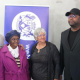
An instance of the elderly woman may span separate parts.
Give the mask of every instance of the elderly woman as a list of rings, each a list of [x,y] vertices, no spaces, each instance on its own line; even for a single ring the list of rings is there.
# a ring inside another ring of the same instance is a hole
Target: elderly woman
[[[4,40],[5,40],[3,35],[0,34],[0,50],[4,45]]]
[[[29,72],[28,68],[29,68],[28,62],[26,57],[26,53],[24,49],[23,51],[19,45],[20,33],[15,30],[11,30],[13,31],[8,32],[5,37],[6,41],[10,44],[3,46],[5,47],[1,48],[0,55],[0,80],[29,80],[30,79],[29,76]]]
[[[34,38],[39,42],[33,46],[31,52],[30,64],[31,76],[33,79],[34,80],[58,80],[59,78],[59,54],[58,50],[55,45],[51,43],[46,41],[46,33],[44,29],[42,28],[37,28],[34,33]]]

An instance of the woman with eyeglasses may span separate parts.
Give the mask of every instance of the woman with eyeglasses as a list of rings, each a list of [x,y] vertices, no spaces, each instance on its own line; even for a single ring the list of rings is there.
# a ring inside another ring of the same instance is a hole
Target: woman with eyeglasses
[[[2,49],[1,47],[0,54],[0,80],[30,80],[29,73],[29,68],[28,70],[29,67],[28,62],[26,57],[26,53],[24,49],[23,51],[19,45],[20,33],[15,30],[11,30],[13,31],[8,32],[5,37],[6,41],[10,44],[5,45]]]
[[[34,31],[34,35],[35,41],[36,39],[38,43],[33,46],[31,52],[31,57],[29,61],[30,65],[30,70],[31,78],[33,78],[33,80],[58,80],[59,78],[59,71],[60,71],[59,67],[60,69],[59,64],[59,54],[58,50],[55,45],[51,43],[46,41],[46,31],[42,28],[38,28]]]

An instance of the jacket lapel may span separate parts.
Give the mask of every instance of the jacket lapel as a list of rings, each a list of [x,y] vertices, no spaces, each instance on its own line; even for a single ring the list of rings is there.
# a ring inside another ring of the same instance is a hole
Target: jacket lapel
[[[14,62],[15,60],[15,59],[11,54],[9,51],[7,51],[6,56],[13,60]]]
[[[70,48],[68,41],[68,37],[70,29],[69,28],[64,36],[64,39],[65,45],[69,50]]]
[[[16,63],[15,58],[13,57],[8,49],[7,45],[6,45],[0,50],[4,53],[6,53],[5,56],[9,58],[15,62]],[[20,59],[21,69],[22,67],[22,63],[25,53],[25,51],[21,50],[20,46],[18,46],[19,48],[19,53]],[[16,64],[16,65],[17,65],[18,64]]]
[[[79,40],[80,38],[80,29],[75,39],[72,47],[71,50],[73,49]]]
[[[2,52],[7,54],[4,55],[6,56],[13,60],[14,61],[15,61],[14,57],[13,57],[8,49],[7,45],[6,45],[2,48]]]

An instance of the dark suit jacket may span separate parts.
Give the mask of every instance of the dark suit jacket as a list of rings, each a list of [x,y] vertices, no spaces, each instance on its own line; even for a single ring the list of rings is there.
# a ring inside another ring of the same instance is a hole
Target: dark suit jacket
[[[61,41],[60,54],[61,68],[61,75],[63,71],[64,68],[64,80],[70,80],[70,76],[71,78],[72,76],[73,80],[80,80],[80,29],[74,41],[73,45],[71,49],[70,48],[68,41],[68,37],[70,29],[67,30],[63,32],[62,31],[61,37]]]

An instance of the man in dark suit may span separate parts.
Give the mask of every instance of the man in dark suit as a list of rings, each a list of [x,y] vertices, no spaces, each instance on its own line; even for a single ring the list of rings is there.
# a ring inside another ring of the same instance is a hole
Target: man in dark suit
[[[71,27],[71,28],[68,29],[63,32],[62,32],[61,36],[61,40],[60,53],[60,58],[61,64],[60,62],[61,66],[61,76],[63,72],[64,69],[64,80],[80,80],[80,10],[76,8],[74,8],[65,14],[68,18],[68,22]]]

